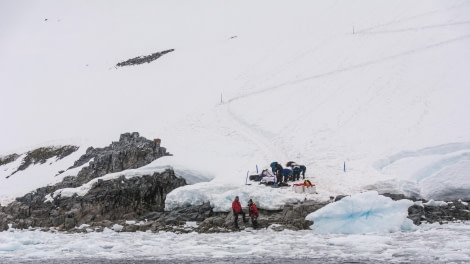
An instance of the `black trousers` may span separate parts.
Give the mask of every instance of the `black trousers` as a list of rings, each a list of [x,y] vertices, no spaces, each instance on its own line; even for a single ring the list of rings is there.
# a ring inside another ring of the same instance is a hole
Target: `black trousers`
[[[283,174],[280,172],[278,172],[276,173],[277,183],[281,183],[283,180]]]
[[[252,216],[251,219],[253,227],[254,229],[255,227],[255,229],[259,227],[258,220],[257,221],[258,217],[256,216]]]
[[[300,178],[300,171],[294,171],[293,174],[293,179],[295,180],[299,180]]]
[[[234,221],[235,227],[238,227],[238,215],[241,214],[242,216],[243,221],[246,222],[246,216],[244,211],[243,210],[238,213],[233,212],[234,216]]]

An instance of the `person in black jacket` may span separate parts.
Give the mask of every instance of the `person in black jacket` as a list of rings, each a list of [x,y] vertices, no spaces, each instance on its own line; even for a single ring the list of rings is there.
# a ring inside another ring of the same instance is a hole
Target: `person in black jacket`
[[[273,172],[276,176],[277,180],[277,184],[281,184],[283,179],[283,169],[282,165],[281,165],[277,162],[273,162],[272,161],[271,166]]]
[[[300,175],[301,173],[304,180],[305,178],[306,166],[302,165],[298,165],[296,162],[290,161],[286,164],[287,167],[291,167],[293,170],[293,176],[294,180],[298,180],[300,179]]]
[[[306,166],[302,165],[300,165],[300,169],[303,179],[305,179]]]

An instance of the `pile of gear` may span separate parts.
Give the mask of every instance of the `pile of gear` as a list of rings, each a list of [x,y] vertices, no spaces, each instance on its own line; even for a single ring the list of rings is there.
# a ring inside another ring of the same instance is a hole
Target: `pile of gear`
[[[260,184],[273,185],[277,187],[289,186],[288,182],[290,181],[294,182],[300,180],[300,175],[305,181],[306,166],[300,165],[293,161],[286,162],[285,168],[277,162],[273,162],[270,164],[271,170],[265,168],[260,174],[250,176],[250,180],[260,181]]]

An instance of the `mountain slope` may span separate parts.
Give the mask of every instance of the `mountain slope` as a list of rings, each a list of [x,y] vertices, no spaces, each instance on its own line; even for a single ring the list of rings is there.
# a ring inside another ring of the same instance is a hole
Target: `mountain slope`
[[[315,181],[323,199],[332,194],[357,192],[369,188],[419,194],[429,198],[444,198],[459,188],[461,195],[470,188],[466,175],[469,168],[470,123],[464,121],[468,115],[470,39],[469,4],[465,1],[324,1],[285,3],[281,1],[237,2],[204,1],[197,3],[184,1],[175,3],[103,4],[58,3],[22,8],[21,4],[8,6],[0,24],[13,25],[1,31],[2,46],[0,67],[1,93],[0,110],[4,126],[0,152],[6,155],[13,149],[52,139],[74,137],[92,138],[98,147],[105,145],[117,134],[128,131],[138,131],[150,138],[162,138],[173,157],[173,162],[216,174],[215,183],[243,184],[247,170],[268,166],[271,161],[285,162],[294,160],[307,166],[307,175]],[[169,49],[174,51],[149,64],[119,68],[113,67],[120,61]],[[456,184],[447,184],[450,179],[460,179]]]

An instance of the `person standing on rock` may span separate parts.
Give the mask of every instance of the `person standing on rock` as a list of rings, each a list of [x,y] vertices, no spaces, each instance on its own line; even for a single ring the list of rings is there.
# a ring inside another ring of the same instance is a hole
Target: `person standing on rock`
[[[256,205],[251,198],[248,202],[249,214],[250,217],[252,222],[253,228],[255,229],[259,227],[258,221],[257,220],[259,216],[259,213]]]
[[[234,216],[234,220],[235,228],[239,229],[238,220],[238,215],[241,214],[243,219],[243,222],[246,223],[247,221],[245,216],[245,212],[242,209],[242,207],[239,201],[239,197],[237,195],[232,203],[232,207]]]

